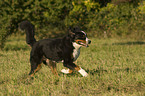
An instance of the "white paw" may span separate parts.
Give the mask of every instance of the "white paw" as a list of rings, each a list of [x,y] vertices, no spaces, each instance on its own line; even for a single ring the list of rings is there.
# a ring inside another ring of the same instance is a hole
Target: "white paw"
[[[67,74],[69,73],[69,69],[62,69],[61,72]]]
[[[85,77],[89,76],[88,75],[88,73],[86,73],[82,76]]]
[[[88,75],[88,74],[85,70],[81,68],[78,72],[84,77],[87,77]]]

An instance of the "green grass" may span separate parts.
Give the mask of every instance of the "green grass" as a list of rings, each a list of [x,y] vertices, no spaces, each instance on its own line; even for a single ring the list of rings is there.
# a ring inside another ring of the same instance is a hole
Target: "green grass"
[[[126,40],[108,39],[100,39],[92,38],[92,43],[89,48],[82,48],[80,56],[76,63],[84,69],[89,73],[89,77],[82,77],[77,71],[69,75],[65,75],[59,71],[63,68],[62,62],[57,64],[57,69],[60,77],[55,77],[47,66],[43,65],[41,70],[35,74],[34,79],[28,78],[28,74],[30,70],[29,56],[30,52],[30,48],[26,45],[24,37],[17,36],[19,37],[12,37],[8,40],[4,49],[0,51],[0,96],[145,96],[145,41]]]

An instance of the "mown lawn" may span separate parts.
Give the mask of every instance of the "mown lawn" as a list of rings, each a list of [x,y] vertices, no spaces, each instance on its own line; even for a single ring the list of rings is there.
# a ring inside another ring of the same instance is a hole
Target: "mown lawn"
[[[58,63],[57,66],[59,77],[53,75],[48,67],[44,65],[42,66],[43,68],[37,73],[35,75],[34,79],[28,78],[28,74],[30,70],[30,66],[29,59],[30,49],[25,42],[25,38],[21,37],[11,37],[7,42],[5,48],[0,51],[0,96],[145,96],[145,41],[128,40],[106,39],[100,39],[92,38],[92,43],[89,48],[81,48],[81,54],[76,63],[79,65],[89,73],[89,77],[82,77],[77,71],[69,75],[64,74],[59,71],[63,68],[62,63]]]

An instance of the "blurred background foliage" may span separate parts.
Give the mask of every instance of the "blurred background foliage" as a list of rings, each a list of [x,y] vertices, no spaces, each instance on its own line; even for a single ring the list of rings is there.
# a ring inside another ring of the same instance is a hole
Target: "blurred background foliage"
[[[145,1],[143,0],[0,0],[0,47],[3,48],[5,42],[9,35],[19,32],[20,33],[18,30],[18,25],[21,21],[26,20],[28,20],[32,22],[35,26],[36,35],[39,39],[52,37],[58,37],[62,36],[66,33],[69,26],[78,26],[84,30],[85,31],[86,31],[89,36],[100,38],[117,38],[121,37],[126,38],[132,38],[141,40],[145,38],[145,31],[144,33],[145,25]]]

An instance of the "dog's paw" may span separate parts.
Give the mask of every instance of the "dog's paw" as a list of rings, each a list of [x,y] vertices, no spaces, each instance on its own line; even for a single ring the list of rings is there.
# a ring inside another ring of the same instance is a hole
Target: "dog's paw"
[[[62,69],[61,72],[67,74],[69,74],[69,72],[70,74],[69,69]]]
[[[88,75],[88,74],[85,70],[80,67],[80,70],[78,71],[83,77],[87,77]]]

